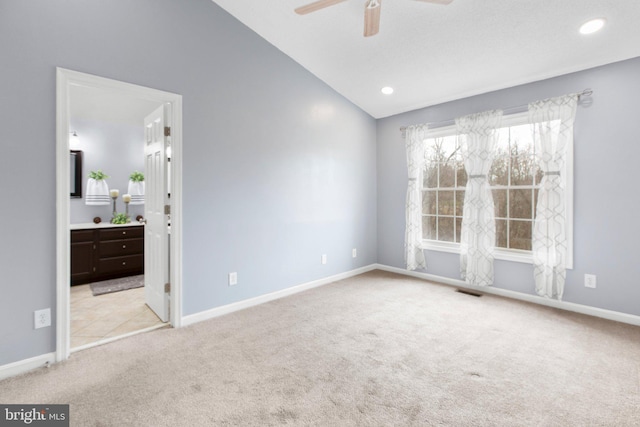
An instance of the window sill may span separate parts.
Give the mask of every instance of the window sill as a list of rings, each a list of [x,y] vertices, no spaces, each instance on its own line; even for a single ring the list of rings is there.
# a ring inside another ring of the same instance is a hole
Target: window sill
[[[529,264],[533,264],[532,253],[528,251],[515,250],[511,249],[496,248],[494,254],[495,259]],[[460,246],[458,243],[423,240],[422,249],[449,253],[460,254]],[[566,267],[567,270],[572,270],[573,266],[570,262]]]
[[[496,248],[494,253],[495,259],[522,263],[533,264],[531,252],[527,251],[511,250]],[[460,245],[457,243],[431,241],[423,241],[422,248],[428,250],[460,254]]]

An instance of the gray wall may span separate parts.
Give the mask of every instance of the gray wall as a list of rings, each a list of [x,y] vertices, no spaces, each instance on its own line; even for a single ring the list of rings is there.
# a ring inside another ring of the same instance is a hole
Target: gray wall
[[[592,105],[578,107],[575,125],[574,166],[574,270],[568,271],[564,300],[571,302],[640,316],[640,263],[637,259],[640,224],[635,218],[640,210],[637,173],[640,156],[640,126],[638,100],[640,96],[640,58],[626,61],[543,81],[485,94],[378,120],[378,263],[404,268],[404,203],[407,185],[405,151],[399,128],[411,124],[443,121],[463,115],[493,109],[524,105],[532,101],[593,88]],[[534,294],[532,265],[503,261],[495,261],[495,286],[527,294]],[[449,278],[459,279],[459,257],[454,254],[427,251],[428,273]],[[597,274],[597,289],[584,288],[584,273]]]
[[[70,128],[77,132],[81,141],[79,149],[83,151],[83,173],[82,186],[83,199],[74,198],[70,200],[70,224],[91,223],[94,217],[100,217],[103,222],[108,222],[112,215],[113,205],[103,206],[86,206],[85,198],[89,171],[101,170],[109,176],[106,181],[110,189],[118,189],[121,193],[116,202],[116,208],[119,213],[125,212],[125,206],[121,196],[127,193],[130,174],[135,171],[144,172],[144,128],[142,118],[139,125],[110,122],[99,120],[86,120],[70,118]],[[135,219],[138,214],[144,215],[144,205],[130,205],[129,210],[130,218]]]
[[[0,187],[4,196],[0,220],[4,224],[0,246],[0,365],[55,351],[55,327],[33,330],[33,311],[51,306],[55,320],[55,66],[183,94],[184,144],[183,182],[184,232],[184,315],[190,314],[357,268],[376,262],[376,121],[349,102],[208,0],[0,0],[0,80],[0,116],[4,125],[0,161]],[[227,273],[238,271],[239,284],[228,288]],[[328,265],[319,263],[322,253],[328,254]],[[358,248],[358,259],[350,258],[353,247]]]

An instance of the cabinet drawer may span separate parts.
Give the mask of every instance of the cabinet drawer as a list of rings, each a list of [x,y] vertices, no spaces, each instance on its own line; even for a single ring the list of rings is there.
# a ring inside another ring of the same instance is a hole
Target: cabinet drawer
[[[71,233],[70,237],[71,243],[82,242],[93,242],[94,238],[94,230],[72,230]]]
[[[144,230],[143,226],[136,226],[134,227],[129,227],[115,228],[103,229],[99,230],[100,235],[99,239],[100,241],[113,240],[125,239],[134,238],[139,238],[144,236]]]
[[[144,265],[144,256],[140,254],[138,255],[133,255],[116,257],[100,259],[98,268],[101,275],[106,274],[125,272],[134,271],[138,271],[142,272]]]
[[[104,241],[99,244],[100,253],[100,258],[138,254],[142,254],[144,251],[144,238],[131,238],[133,239],[116,240]]]

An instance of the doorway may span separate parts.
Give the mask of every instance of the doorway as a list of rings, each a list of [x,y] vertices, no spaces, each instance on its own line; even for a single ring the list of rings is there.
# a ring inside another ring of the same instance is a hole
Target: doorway
[[[73,285],[70,290],[70,352],[74,352],[112,341],[123,337],[153,330],[166,326],[145,303],[144,287],[139,287],[102,294],[93,294],[92,285],[101,285],[106,282],[116,281],[125,279],[115,279],[87,284]],[[125,278],[137,282],[142,280],[137,276]]]
[[[65,69],[57,68],[57,132],[56,137],[57,187],[57,267],[56,360],[60,361],[69,357],[71,344],[70,335],[71,325],[70,307],[71,303],[70,280],[70,186],[69,135],[74,132],[70,127],[72,94],[79,89],[99,91],[113,97],[122,97],[132,100],[139,100],[141,105],[163,106],[167,112],[165,119],[170,131],[167,140],[171,148],[171,174],[167,182],[167,193],[172,195],[169,207],[171,215],[171,238],[166,238],[166,262],[146,267],[145,280],[148,272],[152,277],[160,277],[164,283],[153,283],[151,288],[160,289],[168,291],[164,296],[169,323],[174,327],[180,327],[181,311],[181,246],[182,242],[181,203],[182,101],[179,95]],[[104,109],[104,105],[97,105],[95,107]],[[165,268],[163,273],[154,271]],[[91,109],[90,105],[85,109]]]
[[[145,281],[144,266],[149,251],[145,246],[145,228],[142,221],[148,217],[149,205],[145,199],[163,206],[165,201],[161,194],[145,197],[145,183],[147,192],[158,187],[166,191],[168,182],[157,176],[149,176],[145,162],[145,151],[148,117],[158,118],[158,111],[164,112],[164,104],[91,87],[74,85],[70,87],[69,121],[71,130],[70,147],[75,155],[77,174],[69,181],[77,187],[70,200],[71,259],[70,324],[70,348],[72,352],[145,330],[164,326],[168,319],[164,314],[166,304],[163,298],[153,311],[147,306]],[[115,212],[126,215],[128,223],[116,225],[110,222]],[[98,174],[105,175],[100,183],[87,178]],[[167,246],[160,235],[156,246]],[[115,199],[108,198],[110,190],[119,194]],[[155,186],[155,180],[161,180],[165,185]],[[158,145],[166,145],[163,135]],[[161,285],[169,281],[162,277]],[[160,311],[161,319],[154,311]]]

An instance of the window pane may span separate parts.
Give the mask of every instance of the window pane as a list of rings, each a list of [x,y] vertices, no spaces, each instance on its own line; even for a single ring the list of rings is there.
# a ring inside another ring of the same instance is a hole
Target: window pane
[[[458,156],[456,138],[455,136],[449,137],[428,139],[425,155],[428,162],[438,163],[446,163],[451,160],[452,160]]]
[[[532,130],[530,125],[524,124],[525,125],[512,126],[508,129],[510,129],[511,146],[517,146],[521,156],[524,153],[533,154],[533,135]]]
[[[439,148],[441,144],[437,141],[441,140],[438,138],[436,139],[427,139],[426,142],[425,159],[427,163],[435,163],[439,162]]]
[[[507,220],[496,220],[496,247],[500,247],[505,248],[507,247]]]
[[[436,191],[423,191],[423,214],[431,214],[435,215],[437,207],[436,200]]]
[[[531,250],[532,225],[532,221],[520,221],[514,220],[510,221],[509,228],[509,247],[513,249]]]
[[[459,154],[457,148],[457,141],[455,136],[451,136],[449,137],[439,138],[440,146],[440,152],[442,156],[440,161],[446,163],[451,161],[455,159]]]
[[[507,218],[507,190],[493,190],[492,195],[494,200],[495,212],[495,218]]]
[[[509,156],[500,154],[494,158],[489,174],[489,182],[491,186],[498,185],[508,185],[509,161]]]
[[[499,130],[499,136],[496,148],[495,156],[489,174],[489,179],[490,185],[508,185],[509,161],[509,128],[504,128]]]
[[[462,224],[462,218],[457,217],[455,220],[456,226],[456,239],[455,241],[459,243],[460,241],[461,232]]]
[[[423,188],[437,188],[437,164],[433,164],[427,163],[423,175]]]
[[[535,165],[533,157],[523,156],[515,156],[511,158],[511,185],[533,185],[533,176],[535,169]]]
[[[458,216],[462,216],[463,214],[464,199],[465,195],[465,191],[457,191],[455,192],[456,204],[456,208],[455,215]]]
[[[436,228],[437,220],[435,216],[423,216],[422,220],[423,232],[423,239],[432,240],[436,240]]]
[[[438,215],[454,215],[454,191],[438,191]]]
[[[504,157],[509,155],[510,139],[509,128],[502,128],[498,130],[498,138],[496,143],[495,154],[496,157],[500,156]]]
[[[539,190],[538,189],[534,189],[534,201],[533,218],[535,219],[537,212],[537,206]]]
[[[454,218],[448,218],[440,217],[438,223],[438,240],[443,241],[454,241],[454,228],[453,226],[454,222]]]
[[[530,219],[532,216],[532,195],[533,190],[529,189],[517,189],[513,190],[509,190],[509,218],[523,218]]]
[[[439,174],[440,179],[439,183],[440,187],[454,187],[455,183],[455,176],[456,172],[455,167],[455,162],[451,161],[447,163],[440,163]]]

